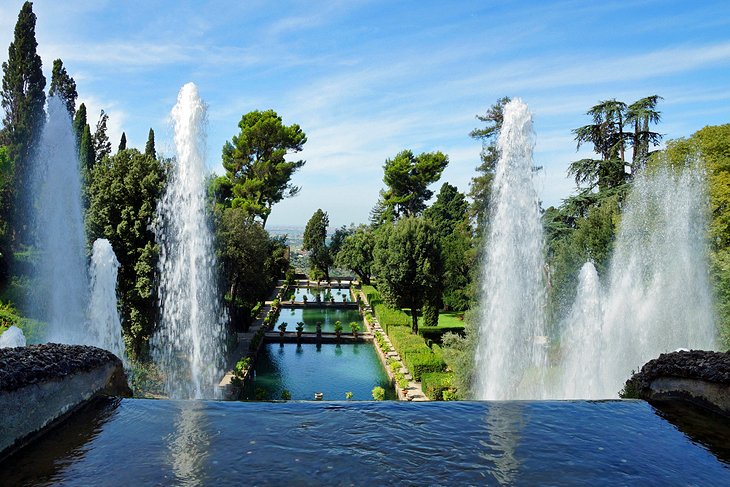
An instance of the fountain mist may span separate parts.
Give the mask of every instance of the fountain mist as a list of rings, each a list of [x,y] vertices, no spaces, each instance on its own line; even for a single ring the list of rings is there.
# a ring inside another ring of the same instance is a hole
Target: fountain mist
[[[490,224],[487,235],[482,280],[482,310],[475,364],[476,370],[475,396],[479,399],[516,399],[541,397],[546,358],[544,339],[543,232],[537,195],[533,182],[533,161],[534,135],[531,115],[526,104],[516,98],[504,106],[504,120],[498,143],[500,154],[492,189]]]
[[[181,88],[172,115],[177,156],[164,194],[158,206],[158,228],[157,237],[161,250],[159,266],[161,279],[159,287],[161,322],[152,344],[154,358],[165,378],[166,391],[173,398],[212,398],[217,396],[216,385],[222,374],[224,325],[219,313],[218,296],[214,272],[215,264],[211,233],[206,220],[206,168],[204,159],[206,110],[195,85],[190,82]]]
[[[63,101],[54,96],[48,98],[47,108],[48,114],[42,133],[34,165],[32,194],[39,196],[32,210],[36,226],[37,245],[40,255],[35,274],[35,290],[30,303],[31,313],[39,319],[48,323],[47,341],[82,344],[90,342],[85,329],[85,317],[88,295],[88,284],[85,257],[85,238],[82,213],[80,174],[77,149],[70,116]]]
[[[603,316],[584,316],[581,324],[566,329],[560,347],[568,352],[563,366],[564,386],[555,395],[559,397],[605,398],[616,396],[633,369],[637,370],[646,362],[662,353],[680,348],[697,349],[713,349],[716,345],[715,329],[707,260],[706,223],[707,197],[703,172],[693,163],[677,172],[665,164],[655,169],[643,171],[636,176],[622,219],[610,267]],[[583,390],[570,380],[582,381],[592,376],[591,388]],[[571,314],[580,314],[581,298],[583,291],[579,290],[579,298]],[[592,286],[585,294],[595,293],[594,297],[583,300],[598,299],[598,286]]]
[[[119,357],[127,367],[127,362],[124,344],[122,336],[121,322],[117,307],[116,287],[119,264],[109,241],[105,239],[97,239],[93,244],[90,272],[91,284],[91,295],[88,313],[89,326],[88,333],[92,343],[97,346],[110,351]]]

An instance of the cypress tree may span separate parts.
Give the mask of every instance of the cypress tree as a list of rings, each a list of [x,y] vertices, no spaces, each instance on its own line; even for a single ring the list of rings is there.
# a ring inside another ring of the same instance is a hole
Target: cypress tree
[[[125,132],[123,132],[121,136],[120,143],[118,147],[118,151],[120,152],[126,149],[127,147],[127,141]]]
[[[93,168],[95,161],[95,154],[93,142],[93,138],[91,133],[89,124],[85,124],[83,129],[79,147],[79,158],[81,170],[88,172]]]
[[[53,63],[51,83],[49,90],[49,96],[59,96],[64,102],[71,117],[74,116],[76,100],[78,96],[74,79],[68,75],[61,59],[56,59]]]
[[[81,139],[83,135],[85,126],[88,124],[86,107],[84,103],[81,103],[75,115],[73,122],[73,129],[76,137],[77,147],[81,148]]]
[[[13,41],[8,48],[8,60],[2,64],[3,73],[2,86],[2,106],[5,112],[3,120],[2,142],[9,147],[11,157],[15,166],[12,185],[15,203],[13,204],[16,235],[16,239],[23,241],[27,240],[24,229],[27,225],[28,219],[24,212],[27,207],[21,199],[28,193],[30,170],[30,162],[34,148],[38,141],[45,118],[44,108],[46,79],[43,75],[41,58],[37,53],[37,43],[35,35],[36,17],[32,10],[32,2],[25,2],[21,8],[15,28]]]
[[[156,158],[155,139],[153,128],[149,128],[148,139],[145,146],[145,155],[150,157],[154,159]]]

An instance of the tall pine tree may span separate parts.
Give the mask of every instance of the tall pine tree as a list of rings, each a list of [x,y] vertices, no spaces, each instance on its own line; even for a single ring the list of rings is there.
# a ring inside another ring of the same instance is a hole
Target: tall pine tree
[[[2,96],[2,106],[5,112],[1,141],[9,147],[10,157],[14,164],[13,187],[15,235],[16,243],[30,240],[25,231],[28,220],[25,209],[29,206],[23,200],[28,193],[32,154],[40,136],[45,117],[44,109],[46,80],[42,72],[42,63],[37,51],[35,32],[36,17],[32,10],[32,2],[25,2],[19,14],[14,33],[14,39],[8,50],[8,61],[3,63]]]
[[[120,142],[118,148],[119,153],[127,148],[127,143],[126,134],[124,131],[121,136]]]
[[[68,74],[61,59],[56,59],[53,63],[51,83],[49,90],[49,96],[57,96],[62,99],[66,106],[70,116],[74,118],[76,100],[78,96],[75,80]]]

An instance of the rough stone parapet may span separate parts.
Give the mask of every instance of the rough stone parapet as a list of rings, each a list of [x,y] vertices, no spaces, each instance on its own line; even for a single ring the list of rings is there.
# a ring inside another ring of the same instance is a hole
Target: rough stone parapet
[[[72,345],[47,344],[0,349],[0,408],[3,412],[3,420],[0,424],[0,459],[13,453],[98,395],[131,396],[131,391],[127,383],[121,360],[110,352],[95,347]]]
[[[726,415],[730,415],[730,352],[720,352],[693,350],[691,351],[680,351],[662,354],[657,358],[646,363],[641,370],[628,380],[624,389],[624,397],[640,398],[652,402],[667,400],[684,400]]]
[[[122,368],[122,361],[109,351],[90,346],[56,344],[51,343],[22,347],[0,349],[0,392],[10,392],[29,385],[51,380],[56,380],[75,373],[90,371],[99,366],[108,364],[117,365]],[[122,381],[117,383],[118,389],[109,392],[113,395],[127,395],[131,393],[123,377]]]

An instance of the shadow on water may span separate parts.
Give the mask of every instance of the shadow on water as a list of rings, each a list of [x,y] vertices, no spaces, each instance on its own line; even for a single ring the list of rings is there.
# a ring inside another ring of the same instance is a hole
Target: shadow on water
[[[37,439],[0,462],[0,482],[4,485],[52,485],[65,476],[65,470],[74,463],[84,457],[90,444],[102,431],[106,423],[113,418],[121,400],[117,398],[99,397],[81,408]]]
[[[690,441],[705,447],[724,463],[730,465],[730,419],[708,410],[699,408],[680,401],[662,401],[651,403],[658,415],[670,423],[679,431],[686,435]]]

